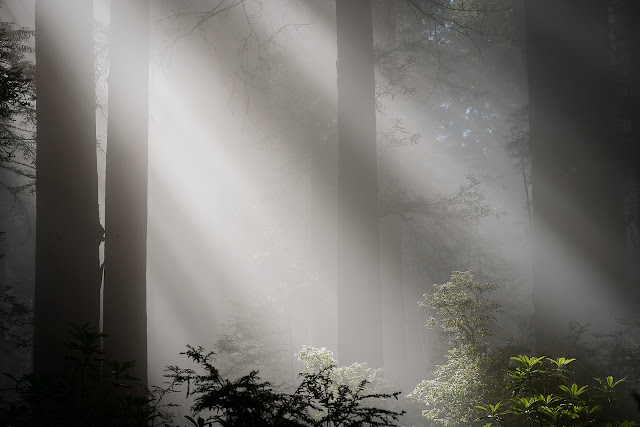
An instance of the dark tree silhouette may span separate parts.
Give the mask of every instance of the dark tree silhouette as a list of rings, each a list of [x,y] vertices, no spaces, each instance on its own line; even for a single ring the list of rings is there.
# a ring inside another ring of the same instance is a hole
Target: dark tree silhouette
[[[110,357],[119,360],[136,360],[135,375],[146,384],[147,372],[146,273],[147,213],[148,81],[149,69],[148,55],[149,0],[112,0],[111,5],[111,36],[109,88],[109,111],[105,201],[105,226],[106,232],[104,282],[104,328],[114,336],[106,349]]]
[[[624,235],[623,211],[620,187],[619,144],[612,137],[612,130],[609,86],[609,32],[607,3],[598,1],[572,1],[568,2],[528,1],[526,5],[527,58],[530,98],[530,131],[533,174],[534,242],[534,304],[538,351],[548,351],[550,341],[558,341],[558,325],[565,325],[587,312],[594,312],[598,302],[586,298],[586,288],[603,289],[622,295],[622,251]]]
[[[37,156],[36,167],[37,217],[35,297],[34,372],[40,374],[57,372],[63,361],[65,336],[69,323],[99,322],[100,284],[98,249],[102,234],[98,218],[93,43],[93,4],[84,0],[38,0],[36,4],[36,50],[37,120]]]

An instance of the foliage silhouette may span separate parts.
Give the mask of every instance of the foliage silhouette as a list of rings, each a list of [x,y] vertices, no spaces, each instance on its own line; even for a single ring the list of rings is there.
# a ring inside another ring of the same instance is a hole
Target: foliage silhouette
[[[65,345],[69,352],[67,358],[68,364],[67,369],[55,376],[46,377],[27,374],[17,377],[4,373],[14,381],[14,388],[0,390],[0,425],[21,426],[41,425],[60,426],[90,425],[95,426],[146,426],[169,420],[170,416],[159,402],[160,393],[156,391],[150,392],[141,387],[137,379],[128,373],[135,364],[134,361],[119,362],[105,359],[101,344],[106,336],[88,323],[82,326],[72,325],[70,333],[71,339]]]
[[[25,177],[27,181],[10,179],[5,176],[0,180],[0,186],[15,197],[20,193],[25,193],[33,190],[35,175],[35,85],[34,79],[35,69],[33,62],[26,57],[34,51],[28,46],[27,41],[33,36],[34,32],[24,28],[16,28],[13,22],[0,22],[0,167],[15,177]],[[0,1],[1,8],[4,1]]]
[[[174,384],[187,384],[187,396],[194,396],[194,403],[191,409],[197,415],[204,413],[205,417],[186,417],[190,424],[198,426],[210,426],[216,423],[225,426],[353,426],[369,425],[374,426],[394,426],[403,413],[385,409],[370,405],[384,399],[395,398],[401,393],[370,393],[365,390],[369,383],[365,378],[354,387],[346,384],[335,384],[333,376],[336,366],[332,364],[317,371],[300,374],[301,382],[292,394],[275,390],[270,382],[261,380],[256,370],[234,380],[223,378],[211,362],[215,353],[206,351],[201,347],[195,348],[188,345],[185,355],[199,366],[200,371],[172,366],[167,369],[167,376]]]
[[[0,390],[0,425],[15,426],[47,425],[54,426],[173,426],[173,415],[168,412],[168,407],[176,405],[162,403],[163,398],[169,393],[177,392],[181,385],[186,385],[186,396],[193,398],[192,415],[184,416],[189,425],[200,426],[393,426],[404,413],[374,406],[382,400],[397,397],[401,392],[389,393],[368,392],[369,381],[365,379],[354,385],[335,383],[334,365],[301,374],[299,386],[291,393],[275,390],[270,382],[261,380],[256,370],[233,380],[224,378],[212,363],[214,353],[189,346],[184,354],[197,365],[196,369],[168,366],[166,376],[170,380],[165,387],[148,390],[142,387],[138,379],[129,374],[135,361],[122,362],[105,359],[101,344],[107,336],[88,324],[80,326],[72,325],[70,333],[71,339],[67,344],[69,368],[56,376],[47,378],[28,374],[18,377],[5,373],[15,383],[13,388]]]
[[[24,349],[30,346],[30,335],[24,328],[31,324],[31,320],[32,310],[27,304],[19,299],[14,293],[12,286],[0,282],[0,344],[5,350],[16,349]],[[3,240],[4,232],[0,232],[0,240]],[[4,259],[4,255],[0,254],[0,259]]]

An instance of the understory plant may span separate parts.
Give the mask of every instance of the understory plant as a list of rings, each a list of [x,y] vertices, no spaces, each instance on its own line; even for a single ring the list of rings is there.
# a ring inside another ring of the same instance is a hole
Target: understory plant
[[[611,375],[604,379],[594,378],[591,384],[578,384],[573,381],[574,373],[569,366],[576,359],[560,357],[554,360],[543,356],[537,357],[529,357],[525,355],[511,357],[512,365],[505,371],[508,375],[503,388],[510,393],[510,398],[493,404],[477,405],[485,414],[478,419],[484,422],[484,427],[497,426],[586,426],[590,425],[605,426],[630,427],[639,425],[631,420],[620,421],[609,419],[603,412],[618,400],[617,389],[624,379],[615,380]]]
[[[0,391],[0,425],[17,427],[37,425],[58,426],[161,426],[165,427],[194,426],[305,426],[309,427],[354,426],[395,426],[404,412],[386,408],[383,402],[388,399],[397,399],[400,392],[377,392],[370,387],[375,378],[363,364],[349,375],[332,364],[307,365],[308,369],[300,374],[297,386],[288,392],[261,379],[257,370],[231,379],[214,366],[214,353],[189,346],[183,354],[195,365],[191,368],[171,366],[166,369],[167,385],[146,390],[129,372],[135,365],[134,361],[120,362],[106,359],[101,345],[106,335],[87,324],[81,326],[72,326],[71,339],[66,345],[69,351],[67,369],[49,378],[28,374],[18,377],[6,374],[14,382],[14,386]],[[192,400],[191,413],[182,419],[183,424],[175,424],[174,415],[168,411],[174,405],[162,403],[168,394],[186,392],[186,397]]]
[[[370,367],[365,363],[360,363],[356,362],[347,366],[339,366],[338,362],[334,357],[334,353],[325,348],[316,348],[309,346],[303,346],[298,355],[299,360],[304,364],[302,374],[310,374],[324,370],[329,370],[331,374],[334,386],[345,385],[352,387],[358,386],[362,381],[366,381],[370,391],[389,393],[393,387],[384,379],[381,367],[376,369]]]
[[[430,314],[426,321],[426,327],[431,328],[439,326],[448,334],[454,347],[447,352],[444,364],[440,365],[432,374],[432,378],[424,380],[407,396],[425,404],[423,416],[437,424],[448,426],[473,425],[480,414],[476,407],[483,402],[497,398],[500,393],[498,385],[500,374],[499,366],[504,357],[502,353],[488,354],[486,338],[492,334],[491,327],[501,307],[499,303],[488,296],[497,289],[497,285],[489,284],[475,283],[470,271],[465,272],[453,272],[450,281],[444,284],[434,284],[434,292],[425,294],[418,304],[428,309]]]
[[[129,373],[135,365],[134,361],[121,362],[105,358],[102,343],[106,335],[87,323],[81,326],[71,325],[70,339],[65,345],[68,351],[66,368],[55,375],[46,377],[30,373],[18,377],[5,373],[13,382],[13,387],[0,390],[0,425],[19,426],[45,425],[50,426],[141,426],[160,425],[171,418],[164,406],[160,404],[161,390],[150,391],[145,389],[137,378]]]
[[[196,364],[195,369],[173,366],[168,368],[166,375],[174,385],[187,385],[187,397],[192,397],[194,402],[191,408],[194,415],[185,417],[193,426],[327,426],[395,426],[402,413],[377,406],[386,399],[397,398],[400,392],[388,393],[371,392],[366,389],[370,382],[365,378],[354,385],[335,383],[336,365],[326,366],[300,374],[300,383],[291,394],[277,389],[269,382],[261,380],[256,370],[233,380],[224,378],[212,363],[214,353],[205,351],[202,347],[195,348],[188,345],[185,355]]]
[[[430,310],[425,326],[432,328],[439,325],[454,345],[445,356],[445,362],[433,371],[431,378],[421,382],[408,396],[425,404],[423,415],[433,423],[446,426],[476,425],[481,426],[582,426],[589,425],[630,427],[636,425],[633,421],[618,421],[610,410],[616,405],[623,380],[610,376],[583,379],[567,366],[576,359],[568,358],[529,357],[524,354],[530,350],[523,344],[489,345],[487,338],[493,335],[494,325],[501,306],[490,294],[498,289],[496,285],[475,283],[471,272],[453,272],[449,282],[435,285],[432,293],[426,294],[418,304]]]

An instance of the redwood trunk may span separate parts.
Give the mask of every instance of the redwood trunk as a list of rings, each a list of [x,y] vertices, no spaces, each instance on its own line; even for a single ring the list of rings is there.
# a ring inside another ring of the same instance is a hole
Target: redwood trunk
[[[96,156],[93,21],[92,2],[84,0],[38,0],[36,6],[37,159],[36,196],[37,201],[34,356],[34,373],[39,374],[56,374],[63,365],[65,352],[64,342],[69,340],[69,323],[80,325],[90,322],[98,328],[100,304],[100,282],[98,249],[100,240],[97,194],[97,160]]]
[[[109,90],[109,112],[105,194],[105,226],[106,232],[104,282],[104,331],[110,336],[105,343],[105,349],[109,357],[120,361],[136,360],[133,374],[147,384],[147,321],[146,298],[147,228],[148,116],[149,49],[148,44],[149,0],[111,0],[111,36]]]
[[[338,121],[338,327],[338,346],[340,363],[367,362],[374,367],[381,367],[383,362],[381,305],[381,288],[379,275],[377,199],[377,172],[374,70],[372,20],[370,0],[336,0],[337,39]]]

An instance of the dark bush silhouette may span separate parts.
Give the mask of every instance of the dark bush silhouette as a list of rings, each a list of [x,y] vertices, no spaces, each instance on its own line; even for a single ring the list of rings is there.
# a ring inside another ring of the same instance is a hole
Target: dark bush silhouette
[[[105,335],[89,324],[71,327],[71,342],[66,343],[69,363],[57,377],[45,378],[27,374],[20,377],[5,374],[14,381],[14,387],[0,392],[0,426],[31,426],[35,425],[58,426],[174,426],[171,414],[166,410],[173,405],[161,403],[167,393],[178,392],[181,385],[189,398],[193,396],[192,415],[184,417],[190,425],[201,426],[394,426],[403,413],[377,407],[384,399],[397,398],[400,393],[368,393],[367,388],[368,383],[365,379],[356,387],[335,384],[331,375],[336,366],[330,366],[317,372],[300,374],[300,385],[291,393],[276,390],[270,382],[261,380],[256,370],[234,380],[223,378],[211,362],[213,353],[189,346],[184,354],[197,365],[196,369],[181,368],[177,366],[168,367],[166,377],[171,380],[165,388],[144,389],[138,379],[128,373],[134,365],[134,361],[119,362],[105,359],[102,344]]]
[[[64,345],[68,348],[67,366],[61,368],[61,372],[54,377],[43,377],[27,374],[20,377],[4,374],[14,381],[13,388],[1,390],[0,399],[0,426],[31,426],[35,425],[58,426],[141,426],[152,425],[154,420],[168,420],[169,417],[155,399],[154,395],[143,388],[135,377],[128,374],[129,370],[135,365],[134,361],[119,362],[105,359],[102,348],[102,340],[107,336],[88,324],[81,326],[73,325],[70,332],[71,340]]]
[[[222,378],[219,371],[211,363],[214,352],[206,352],[202,347],[196,348],[189,346],[184,354],[199,366],[201,373],[175,366],[169,367],[167,377],[172,379],[173,384],[187,384],[187,394],[194,397],[192,411],[196,414],[205,414],[206,418],[200,417],[196,420],[191,417],[186,417],[193,425],[211,426],[215,423],[226,426],[394,426],[403,413],[381,408],[373,405],[389,398],[397,398],[400,392],[390,394],[382,393],[368,393],[366,389],[368,381],[364,380],[356,387],[335,384],[330,374],[336,367],[330,366],[317,372],[300,374],[301,382],[292,394],[275,390],[270,382],[261,380],[256,370],[235,380]]]

